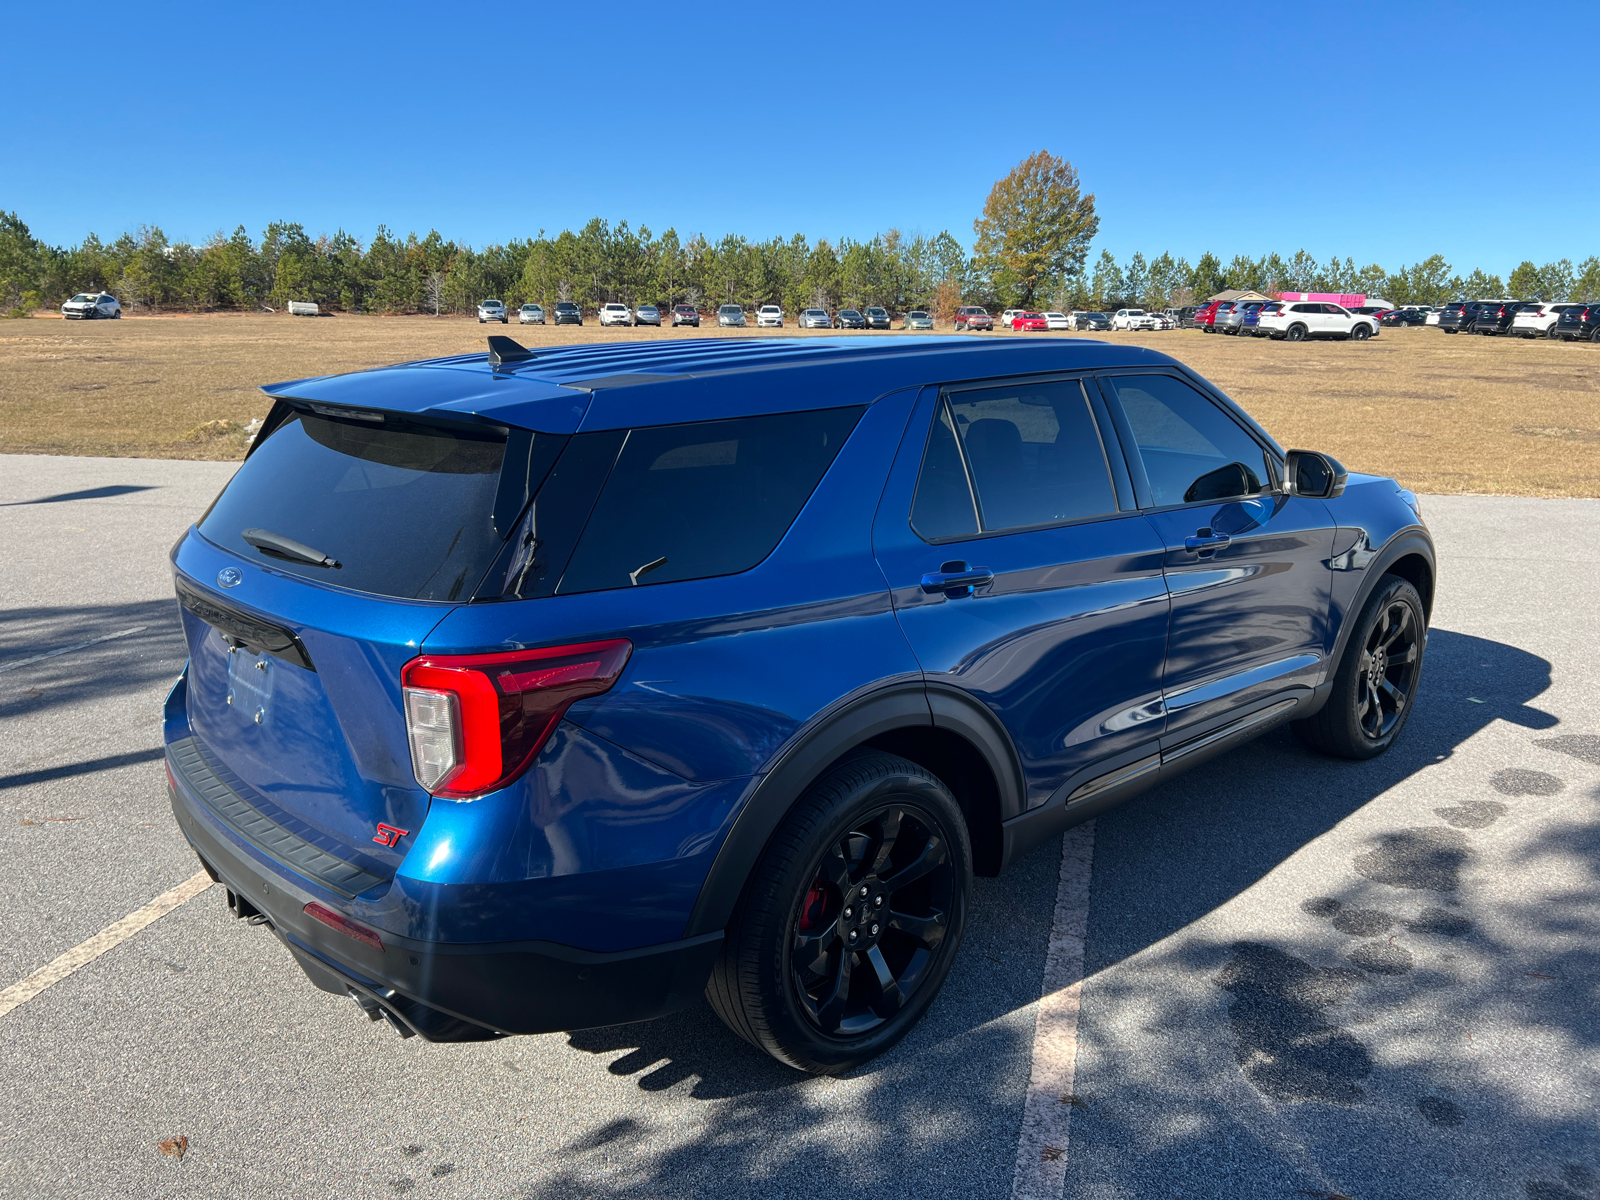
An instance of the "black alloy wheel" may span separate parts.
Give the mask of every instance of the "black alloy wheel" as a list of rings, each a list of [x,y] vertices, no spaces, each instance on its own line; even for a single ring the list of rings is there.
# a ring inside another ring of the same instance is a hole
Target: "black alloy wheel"
[[[1358,341],[1364,341],[1369,339],[1371,335],[1371,330],[1366,324],[1361,323],[1354,326],[1351,332],[1352,339]]]
[[[1308,330],[1306,326],[1297,323],[1289,327],[1286,333],[1287,340],[1293,342],[1299,342],[1305,340],[1308,334]]]
[[[1414,585],[1399,576],[1385,575],[1364,607],[1335,674],[1332,691],[1322,710],[1293,726],[1303,742],[1325,753],[1348,759],[1368,759],[1384,752],[1395,741],[1411,713],[1420,680],[1427,631],[1423,605]]]
[[[1600,345],[1600,326],[1597,326],[1591,333],[1589,341]]]
[[[1560,340],[1560,335],[1558,325],[1559,317],[1557,322],[1552,322],[1547,331],[1547,337],[1553,340]]]
[[[834,1074],[850,1070],[896,1043],[925,1012],[945,981],[960,941],[971,888],[971,851],[962,811],[944,784],[913,762],[880,752],[864,750],[843,760],[808,791],[774,835],[745,888],[706,991],[718,1015],[739,1035],[788,1065],[810,1072]]]

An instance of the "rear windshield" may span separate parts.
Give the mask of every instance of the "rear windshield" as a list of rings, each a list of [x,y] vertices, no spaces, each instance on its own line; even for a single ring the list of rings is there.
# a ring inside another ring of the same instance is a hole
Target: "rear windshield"
[[[505,442],[502,436],[391,421],[382,426],[297,412],[256,447],[199,524],[199,532],[214,544],[279,570],[352,590],[393,597],[448,601],[469,598],[501,546],[492,519]],[[243,538],[244,530],[264,530],[322,552],[341,564],[336,570],[265,554]]]
[[[806,503],[863,411],[853,407],[578,435],[567,446],[509,544],[513,548],[501,581],[502,595],[525,597],[581,593],[733,574],[753,568],[771,553]]]

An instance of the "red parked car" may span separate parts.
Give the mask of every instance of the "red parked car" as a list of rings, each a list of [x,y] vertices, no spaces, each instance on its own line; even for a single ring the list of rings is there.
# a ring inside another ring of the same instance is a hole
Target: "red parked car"
[[[1215,301],[1198,310],[1194,317],[1195,327],[1201,329],[1208,334],[1217,332],[1215,322],[1219,316],[1233,309],[1233,302]]]
[[[1016,331],[1048,331],[1048,322],[1044,313],[1031,311],[1018,314],[1012,320],[1012,328]]]

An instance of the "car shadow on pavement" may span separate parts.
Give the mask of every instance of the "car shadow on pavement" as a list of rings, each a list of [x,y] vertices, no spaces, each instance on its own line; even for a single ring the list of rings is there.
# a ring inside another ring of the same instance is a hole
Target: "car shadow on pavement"
[[[141,692],[159,681],[175,679],[187,656],[175,598],[121,604],[16,608],[0,613],[0,721]]]
[[[709,1102],[694,1117],[688,1138],[639,1116],[576,1133],[560,1173],[529,1188],[526,1196],[758,1194],[775,1173],[842,1195],[1009,1194],[1022,1093],[1028,1081],[1033,1020],[1020,1010],[1037,998],[1060,857],[1053,841],[995,880],[979,880],[971,925],[944,994],[903,1044],[843,1082],[809,1079],[773,1062],[726,1030],[704,1002],[654,1022],[569,1034],[572,1049],[612,1057],[607,1070],[641,1088]],[[1542,732],[1557,722],[1532,702],[1550,685],[1550,663],[1511,646],[1438,629],[1431,634],[1421,695],[1404,738],[1384,757],[1359,764],[1315,756],[1284,729],[1210,763],[1098,819],[1087,974],[1091,976],[1150,949],[1257,884],[1276,867],[1403,780],[1452,756],[1459,745],[1497,719]],[[1175,1110],[1213,1085],[1212,1077],[1176,1073],[1147,1098]],[[1162,1154],[1192,1154],[1220,1132],[1209,1116],[1190,1135],[1169,1137]],[[1290,968],[1248,960],[1233,971],[1243,994]],[[1169,1013],[1140,1013],[1143,1027],[1196,1021],[1176,992]],[[1199,968],[1210,978],[1224,975],[1232,947],[1214,947]],[[928,1130],[953,1128],[961,1132],[929,1157]],[[841,1111],[851,1113],[851,1136],[823,1133]],[[1207,1014],[1231,994],[1207,982]],[[1267,1009],[1295,1013],[1280,997],[1268,996]],[[1318,1025],[1302,1012],[1306,1035],[1316,1041]],[[1107,1114],[1086,1112],[1073,1120],[1089,1125]],[[1149,1113],[1124,1114],[1137,1126]]]

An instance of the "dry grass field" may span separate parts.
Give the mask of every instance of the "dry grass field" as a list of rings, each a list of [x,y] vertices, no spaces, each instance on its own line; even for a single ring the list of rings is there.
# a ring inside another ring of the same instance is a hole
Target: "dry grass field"
[[[1418,492],[1600,497],[1600,347],[1444,334],[1435,329],[1401,329],[1366,343],[1289,343],[1182,332],[1097,335],[1152,346],[1188,364],[1232,395],[1286,445],[1325,450],[1355,469],[1391,475]],[[242,426],[268,410],[261,383],[366,368],[409,359],[482,350],[487,332],[505,332],[527,344],[697,337],[693,330],[481,326],[469,319],[341,316],[314,320],[261,314],[130,318],[117,322],[78,323],[46,318],[0,322],[0,452],[226,459],[243,455]],[[1074,334],[1000,334],[995,337],[1070,337]],[[774,336],[753,330],[722,332],[720,336]]]

